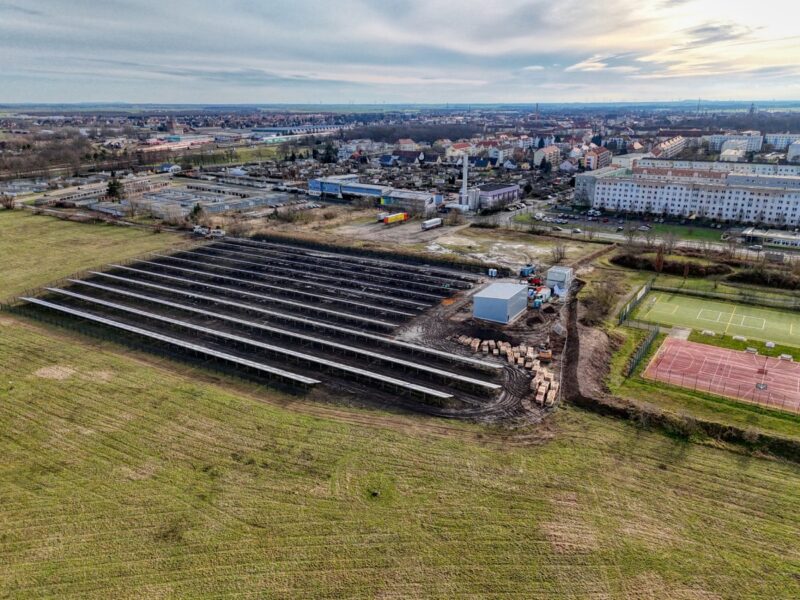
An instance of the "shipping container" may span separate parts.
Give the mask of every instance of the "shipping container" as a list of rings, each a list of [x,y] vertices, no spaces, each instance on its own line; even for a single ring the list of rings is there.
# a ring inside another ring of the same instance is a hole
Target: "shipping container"
[[[442,218],[432,218],[422,222],[421,226],[422,230],[427,230],[443,226],[443,222]]]
[[[405,211],[400,213],[396,213],[386,216],[383,221],[385,225],[386,224],[398,223],[403,222],[409,219],[409,215]]]

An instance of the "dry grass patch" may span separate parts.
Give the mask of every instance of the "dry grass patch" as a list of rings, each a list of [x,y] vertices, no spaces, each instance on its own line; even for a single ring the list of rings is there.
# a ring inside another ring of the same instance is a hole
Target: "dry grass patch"
[[[35,376],[43,379],[66,380],[73,376],[76,372],[74,368],[58,365],[48,366],[37,369],[34,373]]]

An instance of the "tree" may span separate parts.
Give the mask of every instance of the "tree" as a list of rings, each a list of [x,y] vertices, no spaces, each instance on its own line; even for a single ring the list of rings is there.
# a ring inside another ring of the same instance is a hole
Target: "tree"
[[[602,145],[602,137],[599,133],[591,138],[591,143],[595,144],[598,147]]]
[[[196,203],[192,209],[189,215],[189,220],[194,223],[198,223],[204,216],[205,212],[200,204]]]
[[[623,233],[625,239],[625,243],[626,249],[630,252],[634,250],[636,246],[636,238],[638,237],[638,233],[636,229],[633,225],[629,224],[625,226]]]
[[[4,194],[0,194],[0,207],[4,208],[9,210],[14,208],[14,199],[12,196]]]
[[[541,149],[545,147],[545,142],[544,138],[540,137],[538,142],[537,145],[537,149]]]
[[[648,250],[652,250],[655,244],[656,234],[655,230],[651,229],[647,229],[644,233],[645,246]]]
[[[659,245],[657,253],[655,263],[655,270],[657,273],[661,273],[663,269],[664,263],[664,245]]]
[[[560,263],[566,256],[566,248],[565,244],[559,242],[551,248],[551,256],[554,264]]]
[[[539,166],[541,171],[545,173],[545,174],[549,174],[552,170],[552,166],[547,159],[543,157],[541,161]]]
[[[123,194],[123,190],[121,182],[115,177],[112,177],[109,181],[107,191],[107,195],[118,200],[122,198]]]
[[[328,141],[325,146],[321,162],[328,164],[337,162],[337,154],[334,148],[332,142]]]
[[[663,237],[663,241],[662,245],[666,254],[672,254],[677,244],[678,238],[676,233],[669,231]]]

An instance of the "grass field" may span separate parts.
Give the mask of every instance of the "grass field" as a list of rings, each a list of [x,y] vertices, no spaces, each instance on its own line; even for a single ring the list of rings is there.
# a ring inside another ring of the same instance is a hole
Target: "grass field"
[[[146,355],[121,355],[116,347],[0,315],[0,424],[0,504],[1,597],[184,597],[235,594],[266,598],[332,597],[651,598],[796,598],[800,592],[798,538],[800,531],[800,467],[675,440],[573,409],[563,409],[545,429],[503,432],[466,424],[337,407],[283,396],[249,384],[214,382],[200,372],[178,373],[170,363],[152,364]]]
[[[759,340],[800,347],[800,314],[782,310],[730,303],[724,301],[653,291],[644,300],[635,313],[635,318],[664,325],[687,327],[698,330],[708,330],[727,335],[738,335]]]
[[[84,269],[99,267],[105,264],[152,251],[162,250],[185,243],[185,238],[169,233],[155,234],[147,230],[108,225],[86,224],[64,221],[54,218],[30,214],[26,211],[0,211],[0,291],[0,300],[14,296],[28,289],[39,286]]]

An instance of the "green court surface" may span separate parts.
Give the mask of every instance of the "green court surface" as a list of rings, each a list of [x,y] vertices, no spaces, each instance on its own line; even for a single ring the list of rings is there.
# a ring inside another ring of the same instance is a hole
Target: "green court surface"
[[[663,325],[684,327],[700,330],[711,330],[718,334],[738,335],[753,339],[800,347],[800,313],[777,309],[765,308],[742,304],[670,293],[654,291],[648,294],[636,311],[634,318]]]

